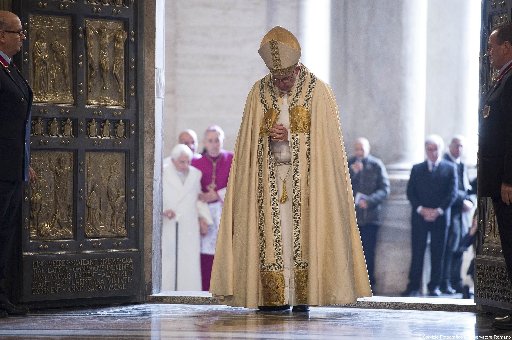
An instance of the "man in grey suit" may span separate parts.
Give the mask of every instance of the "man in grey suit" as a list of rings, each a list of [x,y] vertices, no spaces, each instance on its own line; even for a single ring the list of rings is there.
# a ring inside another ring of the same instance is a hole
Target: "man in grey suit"
[[[357,221],[361,236],[371,286],[373,291],[375,287],[375,252],[377,240],[377,234],[380,224],[380,216],[381,204],[388,197],[390,190],[390,186],[387,172],[384,165],[381,160],[371,155],[369,142],[366,138],[360,137],[354,142],[354,154],[348,161],[350,175],[352,183],[353,194],[355,200]]]

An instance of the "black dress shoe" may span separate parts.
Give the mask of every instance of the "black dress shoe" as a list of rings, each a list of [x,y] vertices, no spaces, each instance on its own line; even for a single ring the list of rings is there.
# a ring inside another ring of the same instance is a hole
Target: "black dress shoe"
[[[429,289],[429,294],[427,295],[431,296],[435,296],[433,297],[439,296],[441,295],[441,291],[437,288],[436,289],[430,290]]]
[[[5,302],[0,302],[0,310],[2,310],[8,314],[10,315],[14,315],[23,316],[27,314],[28,310],[26,307],[22,306],[17,306],[13,304],[9,301],[3,301]]]
[[[463,289],[462,296],[463,299],[470,299],[474,298],[474,293],[470,291],[470,287],[466,285]]]
[[[285,311],[290,309],[290,306],[288,305],[283,305],[281,306],[258,306],[258,309],[259,311],[268,312]]]
[[[292,312],[297,313],[305,313],[309,312],[309,306],[307,305],[297,305],[292,307]]]
[[[512,330],[512,317],[510,314],[502,317],[496,317],[494,320],[493,324],[492,324],[494,328],[502,330]]]
[[[8,315],[6,311],[2,310],[0,310],[0,319],[2,318],[6,318]]]
[[[449,285],[440,289],[443,294],[447,294],[452,295],[456,293],[456,290],[451,287],[453,286]]]

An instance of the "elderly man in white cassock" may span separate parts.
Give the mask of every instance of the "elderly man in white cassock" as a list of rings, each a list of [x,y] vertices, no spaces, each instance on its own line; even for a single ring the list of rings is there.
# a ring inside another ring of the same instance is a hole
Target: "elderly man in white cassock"
[[[200,224],[207,225],[213,223],[207,204],[199,201],[199,195],[201,191],[200,183],[202,175],[200,171],[190,165],[193,155],[192,151],[187,145],[179,144],[171,150],[171,162],[163,166],[163,203],[162,212],[164,216],[162,230],[161,242],[162,252],[162,272],[161,291],[175,290],[196,291],[201,290],[200,251]]]
[[[296,36],[279,26],[270,30],[263,38],[258,52],[271,72],[255,83],[248,96],[236,144],[222,216],[213,268],[210,291],[224,303],[267,311],[283,311],[293,306],[292,312],[307,312],[311,306],[353,303],[358,297],[369,296],[371,292],[359,231],[356,224],[354,203],[336,102],[331,89],[299,62],[301,49]]]

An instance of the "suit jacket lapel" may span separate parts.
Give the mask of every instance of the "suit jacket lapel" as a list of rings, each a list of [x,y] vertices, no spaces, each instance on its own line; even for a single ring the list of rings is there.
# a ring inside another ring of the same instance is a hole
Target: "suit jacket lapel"
[[[425,160],[422,165],[422,171],[426,173],[430,173],[428,164],[428,160]]]
[[[491,96],[495,93],[497,89],[501,87],[501,85],[505,83],[511,75],[511,73],[510,72],[506,72],[508,73],[504,75],[502,79],[501,79],[492,86],[486,93],[484,103],[486,103],[487,104]]]
[[[21,92],[27,101],[30,101],[30,94],[29,85],[25,79],[23,77],[17,68],[11,63],[6,69],[6,71],[12,80]]]

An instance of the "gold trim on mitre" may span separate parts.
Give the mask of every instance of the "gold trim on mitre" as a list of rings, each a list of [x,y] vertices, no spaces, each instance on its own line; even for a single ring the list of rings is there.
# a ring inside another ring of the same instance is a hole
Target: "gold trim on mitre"
[[[290,71],[299,61],[301,54],[301,50],[299,42],[293,34],[287,30],[279,26],[276,26],[269,31],[262,39],[258,52],[262,58],[272,74],[283,75]]]

